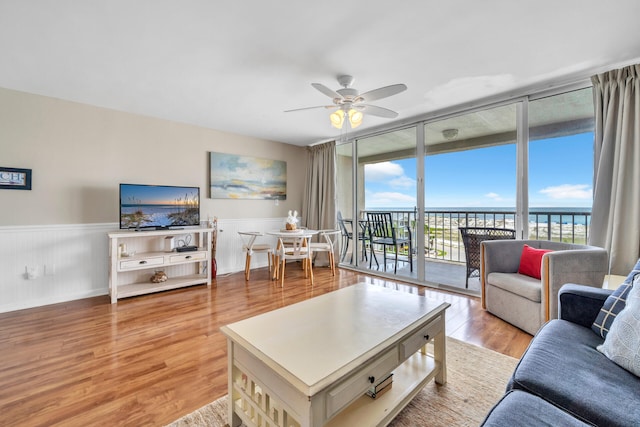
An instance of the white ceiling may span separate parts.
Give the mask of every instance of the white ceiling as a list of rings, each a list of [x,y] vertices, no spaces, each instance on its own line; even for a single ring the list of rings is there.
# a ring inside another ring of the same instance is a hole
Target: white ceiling
[[[0,0],[0,87],[12,89],[302,146],[339,137],[339,131],[329,125],[327,109],[285,113],[288,109],[327,104],[331,100],[309,85],[314,81],[338,90],[337,75],[350,74],[356,78],[354,86],[362,92],[396,83],[406,83],[408,91],[373,103],[400,112],[399,121],[504,92],[512,93],[588,77],[594,73],[640,61],[640,37],[638,32],[639,0],[539,0],[531,3],[508,0],[409,1],[357,0],[346,1],[260,0],[233,1],[185,0]],[[360,130],[390,123],[389,119],[367,116]]]

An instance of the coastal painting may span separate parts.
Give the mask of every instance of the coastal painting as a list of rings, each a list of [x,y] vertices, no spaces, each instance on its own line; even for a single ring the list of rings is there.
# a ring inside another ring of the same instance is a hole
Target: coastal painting
[[[286,162],[276,160],[214,152],[210,152],[210,199],[253,199],[286,200]]]

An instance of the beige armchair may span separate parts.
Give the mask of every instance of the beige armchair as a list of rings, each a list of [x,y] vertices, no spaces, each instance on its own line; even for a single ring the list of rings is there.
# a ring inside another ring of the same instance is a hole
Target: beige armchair
[[[566,283],[574,283],[597,287],[601,287],[608,268],[608,255],[606,250],[597,247],[559,242],[532,240],[497,240],[481,242],[481,273],[482,307],[496,316],[533,335],[547,320],[558,317],[558,290]],[[524,244],[539,249],[553,250],[542,257],[541,280],[517,273]]]

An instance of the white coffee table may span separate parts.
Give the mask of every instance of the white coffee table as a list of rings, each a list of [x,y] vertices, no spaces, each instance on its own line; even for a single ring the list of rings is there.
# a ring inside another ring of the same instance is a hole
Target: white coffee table
[[[229,424],[236,427],[242,420],[247,426],[270,425],[301,426],[372,426],[388,424],[431,379],[442,385],[446,382],[445,334],[445,310],[449,307],[448,303],[433,301],[417,295],[362,283],[222,327],[222,332],[228,337],[229,379]],[[372,386],[390,374],[394,374],[391,389],[375,399],[363,395]],[[433,354],[427,354],[426,345],[433,341]]]

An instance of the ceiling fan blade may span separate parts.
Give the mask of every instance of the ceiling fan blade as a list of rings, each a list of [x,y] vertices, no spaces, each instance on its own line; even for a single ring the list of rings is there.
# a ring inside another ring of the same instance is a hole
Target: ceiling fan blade
[[[388,97],[397,94],[406,90],[407,86],[404,84],[395,84],[393,85],[387,86],[372,90],[359,95],[359,97],[363,99],[363,101],[368,102]]]
[[[312,86],[319,91],[333,99],[334,98],[336,98],[341,99],[342,97],[340,94],[319,83],[312,83]]]
[[[283,112],[291,112],[307,110],[314,109],[324,108],[325,109],[334,108],[338,107],[335,105],[326,105],[322,106],[317,106],[300,108],[296,109],[286,110]]]
[[[398,113],[392,110],[381,107],[371,105],[363,104],[359,104],[354,107],[363,111],[367,114],[380,117],[387,118],[396,118],[398,115]]]

